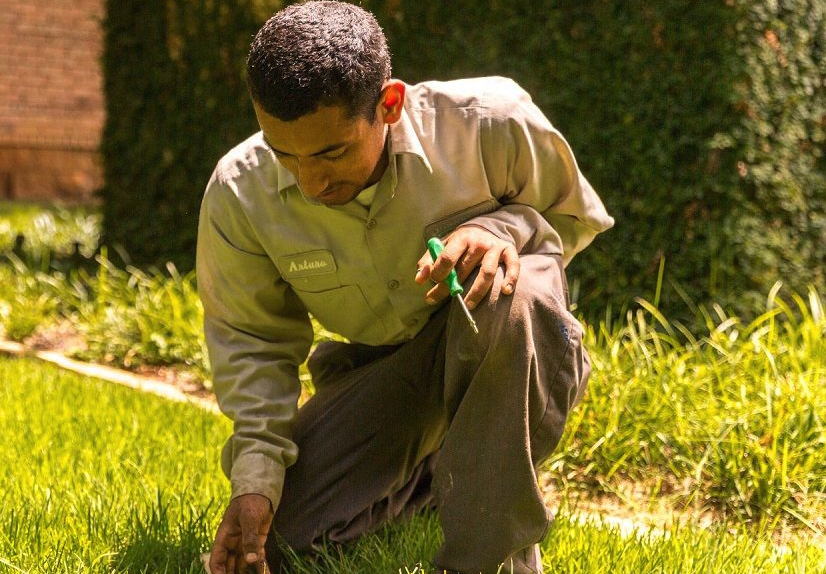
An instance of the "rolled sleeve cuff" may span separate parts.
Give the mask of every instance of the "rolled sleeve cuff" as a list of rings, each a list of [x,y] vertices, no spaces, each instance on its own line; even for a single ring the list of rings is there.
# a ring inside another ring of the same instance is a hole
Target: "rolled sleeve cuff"
[[[259,494],[267,497],[270,501],[275,512],[282,494],[285,475],[285,466],[260,453],[249,453],[239,457],[233,462],[230,481],[231,485],[231,499],[247,494]]]
[[[509,204],[491,213],[472,219],[460,226],[476,226],[484,229],[501,239],[513,243],[519,253],[559,255],[563,254],[563,243],[559,235],[543,217],[534,209],[528,206],[516,204]]]

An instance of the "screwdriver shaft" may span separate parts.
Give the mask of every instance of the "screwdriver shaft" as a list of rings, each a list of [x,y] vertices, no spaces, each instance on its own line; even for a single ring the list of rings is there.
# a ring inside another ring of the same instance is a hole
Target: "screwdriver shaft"
[[[469,322],[470,326],[474,333],[478,335],[479,333],[478,327],[461,295],[455,297],[462,309]]]

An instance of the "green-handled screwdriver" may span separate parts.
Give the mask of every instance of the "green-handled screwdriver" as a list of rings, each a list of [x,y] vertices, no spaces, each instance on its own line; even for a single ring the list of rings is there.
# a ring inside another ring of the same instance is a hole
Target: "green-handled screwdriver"
[[[462,286],[459,282],[455,268],[450,271],[445,281],[449,288],[450,295],[456,299],[460,305],[474,333],[478,335],[478,328],[466,304],[461,296],[464,290]],[[444,248],[444,246],[438,237],[432,237],[427,242],[429,252],[434,262],[435,262]]]

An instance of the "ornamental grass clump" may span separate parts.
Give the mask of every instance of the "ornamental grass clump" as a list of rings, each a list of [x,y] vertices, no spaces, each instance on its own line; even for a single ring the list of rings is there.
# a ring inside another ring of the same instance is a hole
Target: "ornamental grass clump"
[[[639,300],[639,309],[628,313],[626,324],[616,329],[589,327],[587,344],[594,362],[594,374],[585,403],[574,413],[567,436],[549,465],[558,483],[579,482],[583,488],[619,493],[632,486],[652,497],[672,496],[675,504],[720,510],[745,522],[789,522],[822,529],[820,514],[826,501],[826,428],[826,319],[822,297],[812,289],[806,297],[795,294],[782,295],[779,283],[769,294],[765,311],[746,325],[716,306],[710,311],[700,310],[708,332],[698,337],[680,324],[672,324],[650,303]]]

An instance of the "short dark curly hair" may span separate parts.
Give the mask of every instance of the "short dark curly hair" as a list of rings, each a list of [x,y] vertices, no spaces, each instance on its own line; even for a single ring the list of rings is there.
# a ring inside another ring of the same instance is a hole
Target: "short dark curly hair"
[[[318,0],[289,6],[278,12],[267,21],[254,38],[247,61],[247,81],[251,97],[267,113],[282,121],[292,121],[317,110],[320,106],[344,105],[352,118],[362,115],[370,121],[375,120],[375,110],[383,83],[390,78],[391,68],[390,54],[384,33],[373,15],[359,7],[345,2]]]

